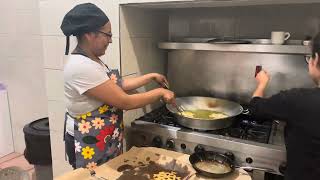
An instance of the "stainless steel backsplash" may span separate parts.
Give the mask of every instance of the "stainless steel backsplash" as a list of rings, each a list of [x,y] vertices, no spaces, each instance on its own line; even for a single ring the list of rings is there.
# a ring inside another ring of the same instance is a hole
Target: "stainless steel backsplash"
[[[303,39],[308,35],[313,36],[320,31],[320,13],[319,15],[320,3],[315,4],[278,5],[260,6],[231,7],[201,8],[177,9],[170,11],[169,18],[169,33],[171,41],[177,40],[184,37],[225,37],[248,38],[270,38],[271,31],[287,31],[291,33],[291,39]]]
[[[302,55],[267,54],[255,53],[240,53],[205,51],[183,50],[174,50],[168,52],[168,78],[172,89],[176,92],[177,96],[189,96],[194,95],[215,97],[224,98],[242,103],[248,103],[256,86],[254,75],[256,65],[261,65],[270,74],[271,78],[269,85],[266,91],[266,97],[270,96],[282,90],[300,87],[313,87],[315,86],[308,74],[308,67]]]

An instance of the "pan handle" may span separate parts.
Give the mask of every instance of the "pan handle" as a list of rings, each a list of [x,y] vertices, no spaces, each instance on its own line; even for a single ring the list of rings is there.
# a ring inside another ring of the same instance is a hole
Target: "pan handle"
[[[235,166],[235,168],[237,168],[247,170],[257,170],[264,171],[272,173],[276,173],[276,171],[272,169],[268,168],[255,167],[247,166]]]
[[[198,153],[205,152],[205,148],[203,146],[199,145],[197,145],[194,149],[195,153]]]
[[[246,115],[250,114],[250,110],[248,109],[244,109],[242,112],[242,114]]]

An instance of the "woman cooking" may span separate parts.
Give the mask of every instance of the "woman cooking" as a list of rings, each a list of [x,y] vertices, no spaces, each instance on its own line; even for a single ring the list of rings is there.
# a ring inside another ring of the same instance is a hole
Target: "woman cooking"
[[[119,155],[122,151],[123,129],[122,110],[126,110],[139,108],[162,99],[167,103],[172,103],[174,99],[174,93],[164,88],[159,88],[143,93],[129,95],[126,92],[140,87],[154,80],[162,85],[167,85],[167,81],[165,77],[156,73],[147,74],[140,77],[128,79],[122,79],[117,70],[111,69],[98,58],[104,55],[108,46],[112,41],[111,24],[108,18],[103,11],[93,4],[89,3],[85,3],[76,6],[67,13],[64,18],[61,27],[62,31],[67,37],[67,43],[66,54],[68,54],[69,42],[69,36],[73,35],[77,37],[78,44],[69,57],[64,69],[64,81],[65,95],[67,102],[67,110],[65,123],[65,142],[66,150],[70,164],[75,168],[83,167],[92,168],[105,162]]]
[[[319,57],[320,51],[320,33],[314,37],[312,44],[312,57],[307,60],[308,68],[310,76],[317,86],[314,88],[307,88],[293,89],[281,92],[269,98],[263,98],[269,79],[268,74],[264,71],[259,72],[256,77],[257,83],[257,87],[253,94],[253,97],[250,103],[253,107],[252,112],[255,116],[259,116],[270,117],[274,119],[284,120],[287,124],[286,128],[285,137],[287,152],[287,168],[285,174],[285,180],[311,180],[320,179],[320,121],[319,117],[320,97],[320,61]]]

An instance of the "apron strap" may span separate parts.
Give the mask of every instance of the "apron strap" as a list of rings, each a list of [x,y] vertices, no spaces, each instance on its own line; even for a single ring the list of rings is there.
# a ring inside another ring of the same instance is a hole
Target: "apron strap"
[[[63,135],[63,141],[67,140],[66,139],[66,135],[67,131],[66,130],[66,126],[68,118],[68,116],[72,118],[74,121],[74,119],[67,111],[65,114],[64,126]],[[66,151],[67,153],[66,145],[65,148],[65,160],[68,161],[68,157]],[[69,132],[68,134],[70,135]],[[75,127],[77,127],[76,125]]]
[[[66,127],[67,117],[67,113],[69,112],[66,112],[65,115],[64,123],[64,127],[63,134],[64,132],[63,137],[63,141],[65,141],[65,137],[66,133],[65,135],[66,131]]]
[[[66,133],[66,129],[67,115],[67,111],[65,114],[64,126],[63,135],[63,141],[65,142]],[[65,144],[65,159],[67,162],[68,160],[67,153],[67,149],[66,148],[67,148]]]
[[[70,40],[70,36],[66,36],[66,42],[65,55],[68,55],[69,54]]]

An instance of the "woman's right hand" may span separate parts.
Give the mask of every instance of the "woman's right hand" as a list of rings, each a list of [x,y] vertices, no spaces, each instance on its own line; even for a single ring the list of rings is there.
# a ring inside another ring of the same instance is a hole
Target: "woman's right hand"
[[[174,92],[170,91],[171,90],[163,89],[162,87],[162,99],[163,99],[165,103],[171,104],[175,103],[175,96]]]
[[[256,80],[258,84],[258,86],[265,86],[263,87],[267,86],[267,85],[269,81],[270,77],[266,71],[264,70],[262,70],[257,74],[256,79]]]

